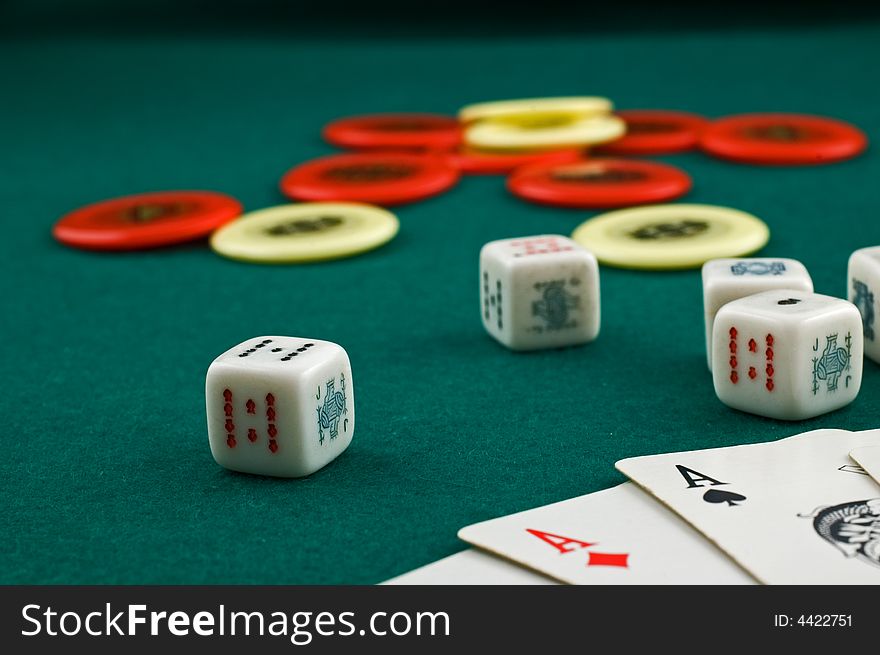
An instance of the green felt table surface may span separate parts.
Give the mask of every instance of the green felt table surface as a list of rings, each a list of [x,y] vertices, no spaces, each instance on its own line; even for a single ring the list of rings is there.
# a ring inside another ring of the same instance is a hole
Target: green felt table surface
[[[822,427],[865,429],[880,424],[880,368],[868,360],[860,396],[840,411],[803,422],[780,422],[729,410],[717,400],[705,362],[700,271],[662,273],[601,268],[602,330],[595,343],[576,348],[515,355],[488,337],[480,322],[477,261],[480,245],[495,238],[568,232],[596,212],[530,206],[506,193],[502,177],[466,177],[447,194],[398,209],[400,236],[379,250],[355,258],[304,266],[253,266],[218,257],[202,242],[140,253],[90,253],[64,247],[51,239],[50,227],[64,212],[99,199],[153,190],[198,188],[229,192],[250,210],[283,203],[276,182],[291,165],[333,151],[319,136],[325,122],[344,115],[406,110],[451,113],[467,102],[498,98],[577,94],[606,94],[621,108],[678,108],[713,116],[754,111],[792,111],[829,115],[853,122],[875,140],[880,136],[880,89],[876,76],[880,28],[875,21],[844,24],[574,33],[498,34],[398,34],[391,38],[329,33],[64,33],[12,35],[0,42],[0,162],[3,359],[0,583],[376,583],[464,548],[455,532],[467,524],[591,492],[623,482],[613,462],[628,456],[762,441]],[[358,418],[353,444],[337,461],[306,479],[284,480],[229,473],[213,463],[206,436],[204,377],[212,358],[238,342],[264,333],[306,336],[341,343],[351,356]],[[880,244],[880,159],[873,148],[857,160],[819,168],[761,168],[727,163],[694,153],[661,158],[690,172],[696,184],[686,201],[733,206],[768,222],[773,234],[762,255],[798,258],[810,269],[817,292],[844,296],[848,254],[858,247]]]

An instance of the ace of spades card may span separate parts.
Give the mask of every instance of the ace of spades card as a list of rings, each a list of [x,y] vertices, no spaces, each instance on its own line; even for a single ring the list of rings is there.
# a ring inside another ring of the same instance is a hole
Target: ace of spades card
[[[847,453],[857,448],[880,444],[880,432],[853,433],[841,430],[817,430],[774,442],[632,458],[617,462],[617,468],[692,525],[764,584],[880,584],[880,486],[860,469],[852,466]]]

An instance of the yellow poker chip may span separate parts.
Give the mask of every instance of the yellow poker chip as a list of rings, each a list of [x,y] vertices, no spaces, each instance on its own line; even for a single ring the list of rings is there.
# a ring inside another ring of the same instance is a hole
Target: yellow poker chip
[[[468,105],[460,109],[458,115],[460,122],[469,123],[480,120],[540,113],[553,113],[572,114],[582,116],[609,114],[613,109],[613,105],[608,98],[593,96],[583,96],[581,97],[559,97],[507,100],[486,102]]]
[[[391,240],[398,232],[399,222],[396,216],[387,210],[367,204],[343,202],[317,202],[276,206],[251,212],[217,230],[211,237],[210,244],[215,252],[228,258],[259,263],[294,263],[343,258],[376,248]]]
[[[586,146],[609,142],[622,137],[626,130],[625,121],[615,116],[605,115],[584,117],[576,114],[558,112],[552,113],[542,112],[530,114],[479,121],[465,128],[465,140],[467,145],[473,148],[487,150],[524,150],[551,149],[578,146]]]
[[[593,252],[599,261],[605,264],[624,268],[658,270],[697,268],[710,259],[741,256],[755,252],[768,242],[770,233],[767,225],[753,215],[734,209],[718,206],[691,204],[666,204],[645,206],[605,213],[587,221],[578,227],[572,235],[573,240]]]

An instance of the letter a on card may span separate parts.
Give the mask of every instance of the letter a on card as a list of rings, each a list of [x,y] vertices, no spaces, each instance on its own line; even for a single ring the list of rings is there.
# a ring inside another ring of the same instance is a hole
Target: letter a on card
[[[568,553],[578,549],[589,548],[595,544],[578,540],[554,534],[532,529],[526,529],[527,532],[547,543],[555,548],[562,554]]]
[[[688,488],[698,488],[704,486],[724,485],[726,484],[699,472],[676,463],[676,467],[688,484]],[[702,485],[698,483],[702,481],[707,481],[709,485]]]

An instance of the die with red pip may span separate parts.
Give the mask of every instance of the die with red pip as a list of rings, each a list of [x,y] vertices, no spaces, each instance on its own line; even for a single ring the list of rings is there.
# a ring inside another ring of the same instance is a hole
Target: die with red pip
[[[794,289],[782,289],[759,293],[724,304],[715,317],[712,343],[713,381],[717,397],[727,405],[751,413],[784,420],[806,419],[843,407],[856,398],[861,384],[863,361],[862,321],[857,307],[845,300]]]
[[[349,446],[354,431],[355,417],[351,367],[347,353],[339,345],[321,340],[281,336],[265,336],[247,340],[217,357],[209,367],[206,380],[206,403],[209,443],[214,459],[225,468],[241,472],[281,477],[299,477],[311,474],[332,461]]]
[[[480,295],[482,322],[488,333],[508,348],[519,351],[564,347],[590,342],[597,337],[600,326],[600,296],[598,263],[594,255],[570,239],[560,235],[541,235],[493,241],[484,245],[480,253]]]

